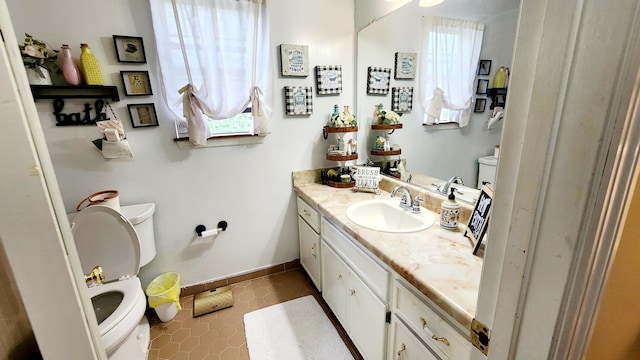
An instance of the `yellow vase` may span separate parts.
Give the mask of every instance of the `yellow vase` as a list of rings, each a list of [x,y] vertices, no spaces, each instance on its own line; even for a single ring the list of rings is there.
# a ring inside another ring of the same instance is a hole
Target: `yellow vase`
[[[500,67],[494,78],[493,83],[493,88],[495,89],[499,88],[503,88],[505,87],[506,77],[506,73],[504,69],[504,67]]]
[[[85,81],[87,85],[104,85],[102,74],[98,62],[91,52],[91,51],[88,45],[83,43],[81,46],[81,50],[80,63]]]

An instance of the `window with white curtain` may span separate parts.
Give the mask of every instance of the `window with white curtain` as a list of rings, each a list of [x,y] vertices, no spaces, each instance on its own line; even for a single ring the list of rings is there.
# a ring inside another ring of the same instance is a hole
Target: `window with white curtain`
[[[151,10],[160,66],[163,98],[179,124],[178,129],[187,129],[190,142],[196,145],[205,145],[208,138],[235,135],[266,135],[268,131],[268,117],[271,111],[268,99],[272,96],[269,62],[269,34],[264,0],[150,0]]]
[[[420,104],[424,112],[423,124],[430,125],[452,123],[456,123],[461,127],[467,126],[472,112],[475,73],[479,58],[484,28],[484,24],[473,21],[439,17],[422,17],[422,37],[420,55],[419,80],[419,94]]]

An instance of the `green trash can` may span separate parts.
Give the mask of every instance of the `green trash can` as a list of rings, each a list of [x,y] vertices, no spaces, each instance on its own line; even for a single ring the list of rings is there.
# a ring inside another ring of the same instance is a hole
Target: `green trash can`
[[[181,308],[179,300],[180,292],[180,275],[175,272],[169,272],[156,277],[147,287],[145,292],[148,297],[149,306],[155,310],[159,318],[163,323],[173,319]]]

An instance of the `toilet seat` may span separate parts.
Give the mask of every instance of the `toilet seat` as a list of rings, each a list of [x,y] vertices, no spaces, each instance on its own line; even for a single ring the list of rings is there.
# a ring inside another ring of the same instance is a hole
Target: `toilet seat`
[[[146,298],[137,274],[139,269],[140,257],[140,246],[136,230],[129,220],[121,213],[110,207],[99,205],[93,205],[82,210],[72,220],[72,230],[77,250],[84,273],[88,273],[96,266],[102,266],[105,277],[105,284],[90,286],[88,292],[91,298],[111,292],[119,292],[124,295],[117,307],[98,327],[102,340],[103,345],[108,355],[118,348],[132,332],[143,317],[146,309]]]
[[[124,295],[120,303],[114,312],[98,325],[100,335],[107,354],[111,353],[130,333],[144,315],[146,308],[146,298],[142,289],[139,278],[132,277],[121,281],[116,281],[102,285],[90,287],[88,290],[90,298],[111,292],[119,292]]]

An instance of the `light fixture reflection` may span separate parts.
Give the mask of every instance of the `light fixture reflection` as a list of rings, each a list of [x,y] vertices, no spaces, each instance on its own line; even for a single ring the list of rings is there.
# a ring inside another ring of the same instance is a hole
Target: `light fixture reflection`
[[[442,0],[420,0],[419,5],[421,7],[430,7],[435,6],[442,3],[444,1]]]

